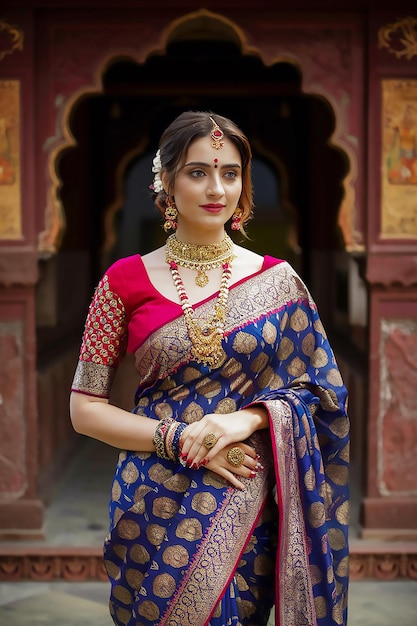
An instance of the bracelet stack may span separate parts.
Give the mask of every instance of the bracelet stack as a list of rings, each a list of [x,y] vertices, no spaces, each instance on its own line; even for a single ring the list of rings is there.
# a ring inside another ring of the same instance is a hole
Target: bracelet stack
[[[165,418],[160,420],[155,430],[153,441],[156,451],[157,456],[164,459],[174,461],[172,462],[181,463],[180,454],[180,438],[182,433],[187,426],[187,424],[182,422],[177,422],[171,418]]]

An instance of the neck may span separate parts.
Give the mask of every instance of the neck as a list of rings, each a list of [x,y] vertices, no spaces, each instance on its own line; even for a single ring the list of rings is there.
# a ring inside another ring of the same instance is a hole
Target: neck
[[[185,243],[191,243],[197,245],[209,245],[216,244],[222,241],[225,237],[226,233],[224,228],[210,232],[205,231],[201,232],[190,232],[186,229],[182,228],[178,224],[178,228],[175,233],[178,240]]]

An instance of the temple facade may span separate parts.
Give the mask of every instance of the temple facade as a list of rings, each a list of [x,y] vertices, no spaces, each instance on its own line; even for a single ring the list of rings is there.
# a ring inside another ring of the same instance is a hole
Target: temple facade
[[[144,2],[114,1],[17,0],[0,17],[0,540],[1,576],[21,576],[22,542],[43,545],[45,510],[57,480],[77,450],[78,440],[69,421],[68,399],[87,308],[99,276],[114,259],[163,244],[163,232],[147,194],[151,164],[161,132],[178,113],[187,109],[213,110],[236,121],[250,138],[254,153],[255,218],[249,230],[251,248],[289,260],[306,281],[317,303],[350,393],[353,523],[352,573],[357,576],[417,576],[417,15],[414,2],[398,0],[392,10],[379,10],[371,0],[343,2],[296,0],[289,5],[280,0],[237,1],[209,2]],[[116,401],[128,407],[134,383],[122,376]]]

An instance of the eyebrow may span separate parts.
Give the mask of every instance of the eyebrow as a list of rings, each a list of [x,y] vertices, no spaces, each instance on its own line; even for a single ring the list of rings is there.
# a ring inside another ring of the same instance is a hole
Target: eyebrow
[[[213,165],[205,162],[189,162],[184,165],[184,167],[194,166],[211,167]],[[227,164],[221,165],[219,164],[221,168],[239,168],[240,170],[241,166],[239,164],[235,163],[230,163],[232,164]]]

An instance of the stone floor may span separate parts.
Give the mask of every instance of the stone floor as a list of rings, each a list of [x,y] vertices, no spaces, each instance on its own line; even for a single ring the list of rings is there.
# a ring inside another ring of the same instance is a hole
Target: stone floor
[[[107,504],[112,472],[117,455],[116,451],[102,444],[86,442],[79,449],[65,476],[58,486],[46,515],[46,541],[41,545],[56,546],[100,546],[106,533],[107,519]],[[70,583],[66,582],[7,582],[0,584],[0,626],[112,626],[107,608],[108,584],[99,582]],[[388,582],[370,581],[351,582],[349,609],[349,626],[417,626],[417,581],[399,580]]]

